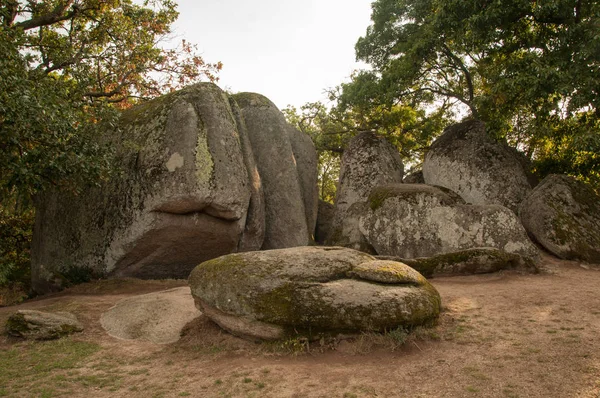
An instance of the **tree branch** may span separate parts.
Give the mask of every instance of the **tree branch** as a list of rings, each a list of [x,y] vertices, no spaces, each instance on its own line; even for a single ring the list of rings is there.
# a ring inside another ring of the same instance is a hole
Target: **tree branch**
[[[31,19],[14,24],[14,27],[22,28],[23,30],[27,30],[50,25],[70,19],[74,17],[78,11],[79,8],[73,7],[72,11],[65,12],[73,3],[74,0],[68,0],[57,5],[50,13],[31,18]]]

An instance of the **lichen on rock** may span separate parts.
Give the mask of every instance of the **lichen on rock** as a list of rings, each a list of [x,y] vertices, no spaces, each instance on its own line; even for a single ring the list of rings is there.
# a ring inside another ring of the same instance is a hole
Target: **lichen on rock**
[[[379,331],[419,325],[434,321],[439,314],[441,302],[439,294],[419,273],[404,264],[388,261],[379,261],[367,254],[340,247],[300,247],[287,249],[226,255],[203,263],[194,269],[189,280],[193,295],[199,308],[225,329],[240,336],[253,339],[276,339],[298,334],[310,337],[323,333],[333,334],[341,332]]]

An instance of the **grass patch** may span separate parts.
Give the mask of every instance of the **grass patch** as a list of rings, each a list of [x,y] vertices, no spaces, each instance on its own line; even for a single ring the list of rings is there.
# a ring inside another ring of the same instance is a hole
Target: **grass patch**
[[[80,386],[86,388],[109,388],[111,392],[119,389],[122,381],[121,376],[102,372],[86,375],[82,375],[74,369],[81,368],[83,363],[100,350],[100,345],[93,343],[73,340],[68,338],[43,342],[28,342],[16,345],[9,349],[0,350],[0,383],[3,387],[0,396],[26,396],[51,397],[68,394],[73,387]]]

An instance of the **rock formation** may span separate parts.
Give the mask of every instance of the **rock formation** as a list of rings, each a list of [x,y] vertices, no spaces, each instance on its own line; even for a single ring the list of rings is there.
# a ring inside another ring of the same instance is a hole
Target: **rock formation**
[[[361,235],[358,225],[358,219],[362,213],[361,209],[373,187],[388,183],[402,182],[404,167],[397,150],[385,139],[369,132],[365,132],[358,135],[351,140],[342,157],[338,189],[335,204],[335,214],[332,229],[327,244],[348,247],[368,252],[368,247]]]
[[[533,262],[537,261],[539,254],[537,249],[530,241],[517,216],[509,209],[498,205],[480,206],[463,204],[462,199],[452,192],[443,188],[419,184],[389,184],[374,189],[369,197],[369,211],[360,220],[359,225],[362,233],[378,254],[398,256],[404,258],[427,257],[474,248],[490,247],[517,254]]]
[[[288,125],[283,115],[272,102],[262,95],[251,93],[240,93],[232,97],[239,104],[254,154],[265,193],[265,236],[262,249],[273,249],[306,245],[311,234],[306,222],[307,218],[303,197],[303,190],[299,177]],[[300,138],[295,144],[298,148],[303,145]]]
[[[109,275],[154,278],[174,277],[186,278],[194,267],[203,261],[233,252],[304,245],[308,244],[312,226],[307,226],[307,219],[314,220],[314,209],[305,210],[305,203],[316,203],[316,188],[310,189],[311,177],[317,171],[303,170],[307,177],[301,177],[298,172],[289,130],[283,116],[271,102],[258,94],[241,94],[231,98],[214,84],[202,83],[156,99],[125,112],[112,143],[118,151],[116,165],[122,170],[115,178],[96,189],[90,189],[77,197],[61,192],[48,193],[38,201],[32,253],[32,272],[35,291],[43,292],[59,288],[74,275],[78,278],[87,274],[101,276]],[[311,167],[314,149],[299,138],[294,138],[303,167]]]
[[[440,295],[418,272],[403,264],[391,261],[381,261],[361,252],[338,247],[299,247],[287,249],[231,254],[202,263],[192,271],[189,280],[193,296],[199,309],[222,327],[239,336],[254,339],[269,340],[298,335],[316,338],[321,333],[349,333],[365,331],[383,331],[405,326],[421,325],[436,319],[440,310]]]
[[[593,263],[600,263],[600,198],[590,186],[571,177],[563,175],[550,175],[543,180],[529,195],[522,203],[519,212],[523,224],[532,237],[549,251],[560,258],[581,260]]]
[[[484,123],[479,121],[468,121],[448,127],[441,136],[434,141],[426,155],[423,165],[423,176],[426,184],[446,187],[459,194],[467,203],[479,205],[489,205],[493,204],[505,206],[516,212],[520,203],[532,189],[522,162],[517,152],[505,143],[500,143],[487,134]]]

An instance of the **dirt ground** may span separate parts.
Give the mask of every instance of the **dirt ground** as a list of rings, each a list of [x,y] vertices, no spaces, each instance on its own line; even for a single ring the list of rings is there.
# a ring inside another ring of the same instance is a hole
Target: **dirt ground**
[[[202,316],[186,326],[182,339],[175,344],[161,345],[122,340],[108,336],[100,326],[99,319],[102,313],[124,297],[186,285],[184,281],[104,281],[78,286],[60,294],[29,301],[17,306],[0,308],[0,322],[17,309],[66,310],[75,313],[86,327],[85,332],[65,339],[52,358],[42,356],[54,343],[26,343],[4,336],[0,338],[0,355],[12,358],[9,367],[26,360],[28,364],[5,380],[5,386],[0,386],[0,396],[143,397],[402,397],[600,397],[600,269],[594,266],[558,260],[546,255],[543,262],[548,271],[534,276],[508,272],[476,276],[437,278],[431,281],[441,294],[444,308],[438,327],[419,331],[399,347],[392,338],[366,335],[354,339],[307,347],[304,342],[295,340],[274,344],[259,344],[243,341],[224,332]],[[59,356],[71,346],[92,347],[72,363]],[[42,368],[40,362],[58,360],[57,366]]]

